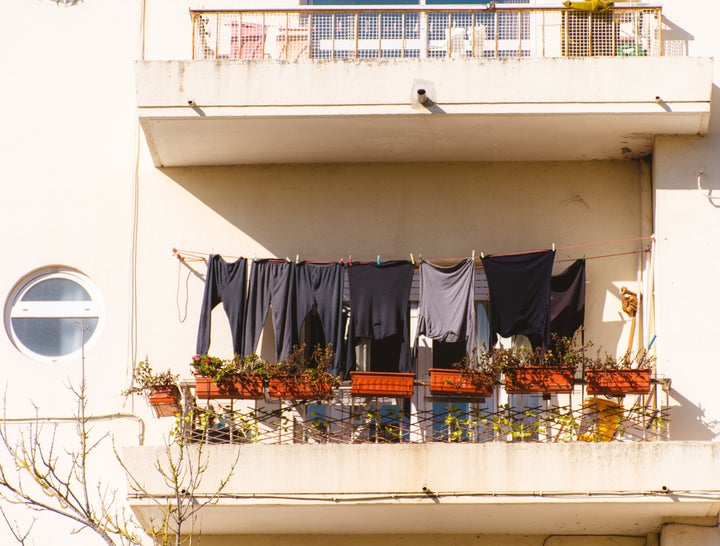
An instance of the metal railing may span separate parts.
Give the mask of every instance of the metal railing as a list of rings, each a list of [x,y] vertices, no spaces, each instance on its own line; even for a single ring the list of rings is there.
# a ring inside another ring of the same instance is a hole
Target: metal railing
[[[650,394],[619,397],[586,396],[584,382],[576,380],[574,392],[549,396],[533,395],[509,395],[497,384],[490,398],[474,398],[458,396],[431,396],[426,382],[416,382],[413,399],[373,396],[351,396],[348,386],[335,389],[331,399],[310,401],[268,399],[260,400],[195,400],[190,382],[185,387],[185,410],[178,421],[181,425],[180,435],[186,442],[288,444],[309,443],[537,442],[660,441],[669,439],[669,380],[653,379]]]
[[[639,6],[619,8],[600,13],[538,6],[524,7],[489,4],[480,9],[445,9],[427,7],[330,9],[308,7],[286,10],[193,10],[193,59],[219,59],[242,60],[274,59],[288,61],[311,60],[413,58],[513,58],[536,57],[639,56],[662,56],[662,16],[660,7]]]

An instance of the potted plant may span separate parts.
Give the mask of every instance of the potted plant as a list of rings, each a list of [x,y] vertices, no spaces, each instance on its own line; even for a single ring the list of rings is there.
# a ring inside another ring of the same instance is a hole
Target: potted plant
[[[474,348],[471,356],[464,358],[461,362],[453,364],[453,368],[430,368],[430,392],[434,395],[449,395],[453,394],[486,398],[492,396],[495,385],[499,379],[501,370],[500,363],[493,358],[494,351],[483,348]]]
[[[620,358],[616,358],[607,354],[595,358],[587,363],[585,371],[585,379],[588,394],[593,395],[622,396],[629,394],[648,394],[651,389],[651,378],[654,365],[654,357],[648,356],[646,352],[642,352],[633,357],[627,354]]]
[[[577,346],[573,339],[554,337],[553,348],[545,350],[538,348],[531,350],[522,348],[518,349],[498,349],[495,358],[500,360],[505,378],[505,389],[510,394],[527,394],[538,393],[548,396],[552,393],[568,393],[574,391],[574,380],[576,368],[584,361],[587,346]]]
[[[295,347],[288,359],[278,364],[271,369],[268,385],[268,394],[272,398],[300,400],[315,399],[326,399],[332,397],[332,389],[339,384],[339,379],[327,371],[334,360],[335,355],[331,344],[323,348],[318,344],[308,356],[305,345]]]
[[[153,371],[147,358],[137,365],[134,370],[132,386],[123,392],[124,395],[139,394],[145,396],[157,417],[173,416],[181,412],[180,404],[181,396],[178,384],[179,374],[174,374],[169,370],[157,373]]]
[[[232,359],[226,360],[206,355],[195,355],[192,359],[190,364],[195,375],[196,391],[196,397],[200,399],[213,399],[217,398],[234,399],[262,399],[264,395],[264,384],[269,372],[268,364],[256,354],[251,354],[245,357],[236,356]]]

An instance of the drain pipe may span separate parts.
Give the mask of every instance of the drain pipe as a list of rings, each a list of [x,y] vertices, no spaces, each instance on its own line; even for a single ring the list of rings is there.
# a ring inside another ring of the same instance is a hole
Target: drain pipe
[[[122,419],[135,420],[138,424],[139,429],[138,434],[138,441],[140,446],[144,445],[145,428],[145,424],[143,419],[133,414],[125,413],[116,413],[85,417],[86,421],[108,421]],[[60,424],[77,423],[78,417],[33,417],[29,418],[2,418],[3,424],[14,424],[18,425],[44,423]]]

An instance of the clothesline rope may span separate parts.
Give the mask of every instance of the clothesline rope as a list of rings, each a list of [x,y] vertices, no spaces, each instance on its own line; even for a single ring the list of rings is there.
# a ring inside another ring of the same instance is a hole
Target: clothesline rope
[[[580,244],[561,247],[557,247],[555,251],[562,251],[593,247],[654,240],[654,235]],[[205,262],[207,257],[212,252],[203,252],[173,248],[172,253],[178,260],[190,262],[201,261]],[[595,259],[648,252],[647,248],[619,253],[608,254],[585,257],[587,259]],[[419,261],[446,262],[457,262],[468,258],[470,256],[446,258],[434,258],[430,259],[422,258],[422,254],[418,254]],[[528,251],[492,254],[494,256],[508,256],[543,252],[550,249],[541,249]],[[346,263],[344,257],[334,261],[303,261],[314,264]],[[374,260],[364,261],[354,261],[349,253],[347,262],[349,264],[356,263],[361,264],[374,263]],[[294,261],[289,258],[269,258],[268,261]],[[226,259],[236,260],[241,257],[221,254]],[[572,261],[577,258],[555,260],[559,262]],[[482,264],[474,266],[482,269]],[[416,260],[412,259],[413,263],[417,265]]]

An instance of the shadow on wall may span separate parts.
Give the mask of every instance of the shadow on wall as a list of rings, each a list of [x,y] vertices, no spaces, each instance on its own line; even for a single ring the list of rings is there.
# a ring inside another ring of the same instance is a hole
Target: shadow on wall
[[[599,161],[595,162],[538,163],[378,164],[266,165],[222,167],[166,168],[161,171],[213,212],[204,212],[209,220],[216,214],[240,231],[249,242],[245,248],[226,248],[226,240],[237,240],[237,232],[219,230],[220,241],[208,241],[206,246],[228,254],[251,256],[262,247],[263,255],[325,261],[351,258],[355,261],[381,259],[409,259],[411,253],[433,259],[467,257],[474,250],[478,253],[524,252],[556,246],[574,248],[557,254],[556,273],[587,253],[588,257],[607,255],[601,259],[594,259],[588,273],[587,315],[593,324],[587,338],[612,353],[625,327],[616,295],[607,302],[608,289],[617,292],[614,282],[632,282],[637,276],[639,242],[630,241],[596,248],[575,248],[579,244],[630,239],[642,236],[637,218],[640,205],[639,164],[635,161]]]
[[[720,421],[708,421],[705,417],[705,410],[701,407],[696,405],[674,389],[671,389],[670,396],[673,403],[669,415],[671,432],[670,439],[674,441],[716,441],[718,436],[717,431],[720,431]]]
[[[466,256],[474,249],[484,253],[517,252],[596,241],[621,239],[639,236],[637,222],[637,165],[633,162],[590,162],[569,164],[411,164],[285,165],[183,168],[164,168],[164,173],[223,218],[276,256],[293,256],[299,252],[302,259],[321,260],[338,259],[352,253],[355,260],[374,259],[379,253],[384,259],[405,258],[412,252],[435,258]],[[622,221],[607,222],[608,217],[620,217]]]
[[[710,111],[710,118],[707,136],[665,137],[660,137],[664,143],[669,138],[667,149],[660,144],[660,150],[669,151],[672,161],[667,165],[672,169],[678,162],[678,157],[682,158],[682,162],[685,166],[681,173],[660,177],[656,179],[657,190],[687,190],[698,189],[698,176],[702,170],[700,181],[703,196],[713,198],[709,200],[712,205],[720,209],[720,155],[716,153],[720,146],[720,113],[717,108],[712,107]],[[711,105],[720,104],[720,88],[714,83],[711,90]],[[664,166],[662,153],[659,158],[659,167],[661,171]]]
[[[663,26],[662,33],[662,39],[663,54],[667,56],[687,56],[689,47],[688,45],[690,41],[694,40],[694,36],[678,26],[670,20],[663,16],[662,22]]]

